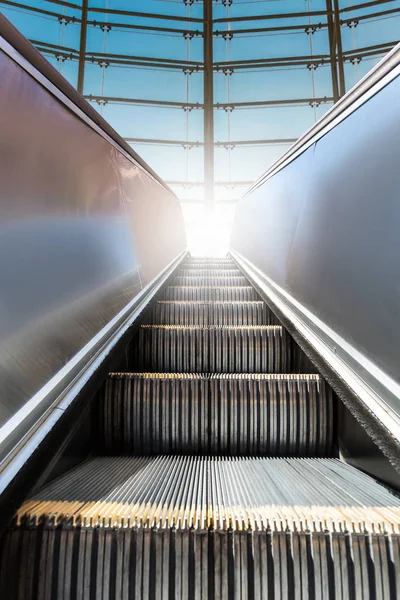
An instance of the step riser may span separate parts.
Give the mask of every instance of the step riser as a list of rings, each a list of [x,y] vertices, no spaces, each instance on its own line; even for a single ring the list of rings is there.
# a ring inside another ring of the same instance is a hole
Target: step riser
[[[221,326],[226,325],[238,326],[243,325],[270,325],[279,324],[277,319],[265,304],[234,304],[230,303],[224,304],[213,304],[157,303],[154,307],[148,319],[149,324],[182,325],[198,325],[202,326],[211,325]]]
[[[201,270],[207,270],[205,271],[216,270],[230,271],[233,270],[239,270],[234,263],[198,263],[187,263],[179,265],[179,269]]]
[[[188,258],[185,258],[184,263],[187,264],[197,264],[201,263],[210,264],[210,263],[223,264],[227,263],[234,264],[234,261],[229,257],[223,257],[219,258],[215,257],[192,257]]]
[[[248,282],[245,277],[241,276],[231,277],[222,276],[224,277],[207,276],[203,277],[189,276],[191,277],[183,276],[176,276],[173,281],[173,285],[178,286],[248,286]]]
[[[264,329],[163,329],[142,327],[132,346],[132,371],[195,373],[291,373],[292,355],[292,345],[288,336],[282,328]]]
[[[227,269],[231,270],[232,269],[237,269],[236,263],[231,262],[228,261],[224,262],[211,262],[207,263],[201,262],[194,262],[182,263],[178,268],[187,269],[201,269],[206,270],[210,269],[214,270]]]
[[[126,600],[133,598],[152,598],[156,600],[175,598],[202,600],[206,598],[246,600],[250,598],[265,599],[310,599],[324,600],[356,598],[398,598],[400,594],[399,584],[400,544],[398,536],[373,535],[369,537],[340,533],[285,533],[211,532],[129,529],[118,530],[89,528],[81,530],[66,527],[57,530],[53,528],[23,529],[7,533],[3,542],[7,552],[12,548],[12,555],[7,557],[8,569],[4,569],[0,589],[1,597],[10,600],[89,598],[111,598]]]
[[[320,380],[173,379],[112,377],[107,382],[99,402],[99,419],[105,453],[120,454],[208,454],[282,456],[332,456],[333,448],[332,440],[334,404],[331,390]]]
[[[238,277],[242,276],[242,272],[238,269],[198,269],[195,268],[191,269],[179,269],[176,273],[177,276],[192,277]]]
[[[251,287],[214,287],[187,287],[169,286],[166,290],[164,300],[181,301],[252,301],[260,299],[255,289]]]

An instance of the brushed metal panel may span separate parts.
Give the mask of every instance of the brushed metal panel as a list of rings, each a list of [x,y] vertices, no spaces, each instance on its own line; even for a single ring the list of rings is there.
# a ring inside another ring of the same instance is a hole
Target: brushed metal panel
[[[394,381],[400,383],[399,359],[400,319],[400,234],[400,173],[398,155],[400,140],[400,78],[396,77],[313,145],[244,198],[238,205],[231,246],[252,263]],[[400,415],[400,401],[391,406]]]
[[[185,248],[186,244],[181,208],[175,196],[131,157],[82,119],[35,79],[33,66],[30,74],[6,52],[4,43],[0,55],[0,394],[0,425],[5,422],[149,282]]]

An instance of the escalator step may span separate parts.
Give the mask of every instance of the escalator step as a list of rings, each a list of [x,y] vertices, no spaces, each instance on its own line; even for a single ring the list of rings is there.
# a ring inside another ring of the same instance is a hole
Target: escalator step
[[[292,346],[290,338],[281,326],[242,326],[238,327],[228,326],[208,326],[204,327],[172,325],[142,325],[132,345],[134,370],[140,372],[210,373],[291,373]]]
[[[265,531],[274,526],[285,526],[292,530],[302,523],[312,529],[321,525],[332,531],[338,523],[344,530],[372,531],[372,523],[379,532],[400,532],[400,498],[366,474],[335,458],[275,458],[207,456],[142,456],[138,457],[97,457],[88,459],[44,486],[18,510],[17,523],[24,518],[33,524],[44,517],[56,524],[67,521],[84,527],[93,525],[106,526],[185,527],[205,530],[210,528],[221,531],[232,529]]]
[[[187,301],[246,301],[259,300],[259,297],[255,289],[251,286],[238,286],[234,287],[228,286],[224,287],[220,286],[216,287],[208,286],[201,287],[191,286],[167,286],[164,300]]]
[[[279,456],[333,456],[333,422],[334,402],[332,391],[318,375],[235,375],[111,374],[99,399],[99,420],[105,452],[116,454],[209,454]]]
[[[20,508],[15,527],[8,530],[2,540],[0,593],[2,598],[29,600],[36,598],[225,598],[299,598],[303,599],[398,598],[400,594],[400,499],[368,476],[335,459],[285,459],[182,457],[119,457],[90,459],[46,486]]]
[[[223,264],[228,263],[233,263],[234,261],[229,257],[188,257],[190,258],[185,258],[184,262],[187,263],[191,263],[195,264],[202,263],[208,264],[219,263]]]
[[[244,325],[267,325],[278,324],[278,320],[265,303],[261,301],[239,302],[208,302],[158,301],[154,306],[149,317],[149,323],[155,324],[176,325],[218,325],[216,326],[229,325],[237,326]]]
[[[202,261],[185,261],[180,264],[180,268],[201,269],[235,269],[237,268],[236,264],[232,261],[227,260],[225,261],[212,261],[206,262]]]
[[[209,287],[220,286],[224,287],[229,286],[244,286],[248,285],[248,282],[244,276],[234,276],[236,277],[228,276],[204,276],[200,277],[194,276],[176,276],[173,280],[173,285],[180,286],[198,286],[200,287],[205,286]]]
[[[205,269],[187,268],[178,269],[175,275],[180,276],[210,277],[225,277],[223,276],[231,277],[242,276],[242,272],[238,269]]]
[[[230,274],[232,270],[236,270],[237,266],[233,263],[219,264],[211,265],[213,264],[196,263],[198,264],[182,264],[178,267],[181,269],[189,270],[193,272],[204,271],[221,271],[226,272]],[[242,275],[242,271],[238,274]]]
[[[366,535],[355,532],[299,530],[290,533],[282,528],[268,532],[249,531],[205,532],[190,529],[106,528],[91,527],[79,528],[63,525],[58,528],[43,524],[36,528],[21,527],[4,535],[4,543],[11,545],[11,554],[5,556],[4,569],[7,574],[0,583],[1,597],[8,600],[68,600],[72,598],[117,600],[146,599],[224,600],[275,599],[325,600],[374,599],[395,600],[400,597],[400,536],[396,534],[383,535],[376,533]],[[17,559],[15,547],[21,550]],[[32,563],[40,565],[41,569],[35,569]]]

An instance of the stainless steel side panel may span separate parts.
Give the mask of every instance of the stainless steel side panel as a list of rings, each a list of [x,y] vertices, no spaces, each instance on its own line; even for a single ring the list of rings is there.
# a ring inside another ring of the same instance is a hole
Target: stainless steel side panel
[[[231,247],[249,261],[286,294],[289,302],[297,302],[349,345],[348,350],[369,365],[367,375],[358,367],[351,368],[369,386],[368,376],[373,370],[376,378],[387,383],[386,408],[400,414],[400,400],[398,394],[400,379],[400,165],[399,157],[400,137],[400,77],[395,78],[291,162],[279,170],[258,187],[254,188],[238,205],[232,238]],[[335,344],[332,340],[331,349],[336,352]]]
[[[186,244],[181,207],[172,192],[89,121],[85,119],[49,85],[44,85],[34,67],[16,59],[20,55],[0,37],[0,425],[4,423],[62,367],[150,281],[185,249]]]

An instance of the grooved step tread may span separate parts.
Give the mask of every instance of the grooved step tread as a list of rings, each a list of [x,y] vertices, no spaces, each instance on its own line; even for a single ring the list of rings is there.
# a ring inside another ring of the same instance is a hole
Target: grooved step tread
[[[179,324],[177,325],[155,324],[142,324],[140,329],[167,330],[175,331],[179,330],[186,331],[243,331],[263,331],[272,332],[274,331],[282,333],[283,327],[279,325],[239,325],[235,326],[231,325],[207,325],[203,326],[197,325],[183,325]]]
[[[236,301],[213,301],[201,300],[197,301],[173,300],[158,300],[155,304],[164,305],[194,305],[217,306],[235,305],[242,306],[251,306],[266,305],[262,300]]]
[[[248,285],[234,286],[228,285],[224,286],[218,285],[169,285],[168,288],[181,288],[188,289],[186,288],[192,289],[190,288],[209,289],[219,289],[221,288],[232,289],[232,287],[242,289],[254,289],[252,286]]]
[[[151,528],[173,527],[225,531],[229,529],[260,531],[274,530],[293,531],[332,531],[400,533],[400,498],[360,471],[336,459],[162,456],[146,457],[102,457],[89,459],[45,486],[22,505],[17,514],[18,524],[25,518],[32,524],[42,519],[58,522],[70,522],[84,526],[133,526]]]
[[[167,372],[163,373],[151,372],[143,372],[139,373],[129,372],[110,372],[108,378],[125,379],[188,379],[199,380],[203,379],[212,380],[242,380],[291,381],[315,382],[319,383],[324,381],[319,374],[309,374],[255,373],[173,373]]]

